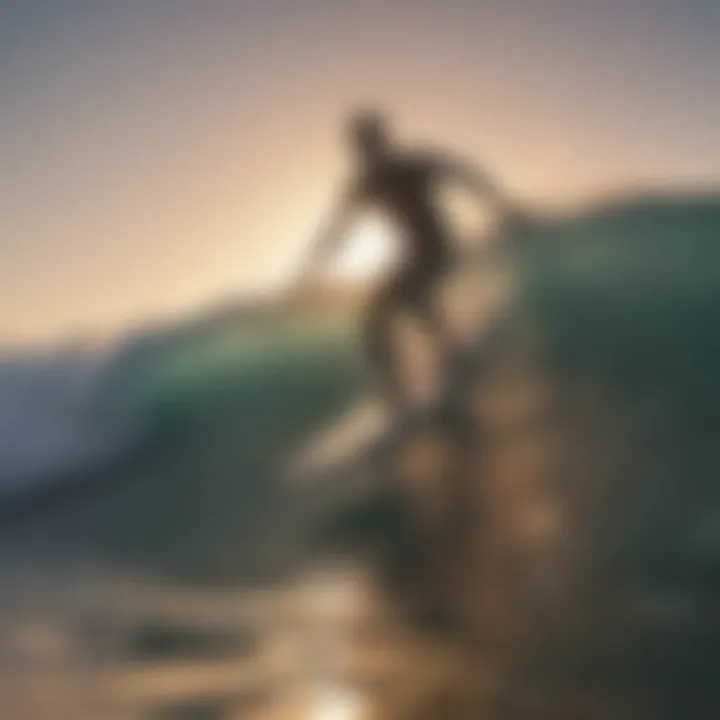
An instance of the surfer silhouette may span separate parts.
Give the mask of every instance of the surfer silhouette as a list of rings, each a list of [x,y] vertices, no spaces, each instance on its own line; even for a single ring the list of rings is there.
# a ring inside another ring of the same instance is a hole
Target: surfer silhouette
[[[366,309],[363,329],[365,348],[377,377],[381,394],[394,406],[403,406],[402,370],[393,357],[393,323],[399,313],[405,313],[419,321],[431,335],[442,356],[449,357],[453,350],[441,312],[435,301],[437,287],[452,258],[452,237],[440,202],[439,189],[446,180],[457,181],[467,186],[485,202],[500,208],[507,207],[497,188],[485,173],[464,162],[441,153],[401,148],[396,143],[383,116],[375,111],[365,111],[352,115],[349,124],[349,138],[355,161],[355,175],[341,193],[338,205],[309,255],[301,277],[301,285],[312,284],[318,273],[336,250],[360,212],[370,208],[379,210],[391,221],[403,240],[400,264],[375,292]]]

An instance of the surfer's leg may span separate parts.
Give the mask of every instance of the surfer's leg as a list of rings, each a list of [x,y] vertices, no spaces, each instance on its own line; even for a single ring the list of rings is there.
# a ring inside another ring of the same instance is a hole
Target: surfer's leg
[[[454,349],[454,342],[448,320],[438,299],[438,293],[443,276],[444,268],[436,263],[428,263],[419,267],[413,276],[409,294],[412,300],[411,308],[413,313],[431,336],[439,354],[444,358],[453,353]]]
[[[414,276],[410,294],[411,302],[409,308],[430,339],[437,364],[437,373],[434,384],[437,397],[445,397],[448,391],[456,385],[462,372],[462,357],[461,348],[458,338],[454,333],[449,317],[438,296],[441,284],[445,276],[445,266],[434,265],[422,265]]]
[[[364,324],[364,344],[372,368],[376,376],[382,395],[393,405],[402,404],[404,397],[402,379],[402,371],[393,346],[393,325],[407,301],[407,275],[402,272],[391,277],[377,292],[367,307]]]

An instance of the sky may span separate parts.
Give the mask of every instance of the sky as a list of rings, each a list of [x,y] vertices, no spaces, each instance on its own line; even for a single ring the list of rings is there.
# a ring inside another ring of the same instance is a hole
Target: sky
[[[565,204],[632,186],[715,186],[720,180],[720,93],[716,92],[720,58],[720,4],[705,0],[200,0],[0,0],[0,344],[108,331],[169,314],[182,313],[229,294],[246,294],[277,285],[293,269],[318,223],[325,217],[338,181],[348,173],[342,122],[352,108],[374,105],[387,111],[402,138],[445,147],[479,162],[523,201]],[[376,259],[379,244],[392,242],[371,223],[357,231],[353,264]]]

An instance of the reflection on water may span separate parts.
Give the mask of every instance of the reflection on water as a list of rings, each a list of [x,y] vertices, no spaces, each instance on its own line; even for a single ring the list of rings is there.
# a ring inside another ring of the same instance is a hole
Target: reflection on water
[[[121,718],[175,719],[304,718],[311,720],[354,720],[369,717],[369,700],[360,688],[374,663],[370,646],[361,648],[362,625],[372,614],[369,584],[358,571],[337,568],[310,572],[298,582],[261,591],[198,591],[104,578],[90,571],[56,574],[50,570],[28,576],[17,570],[5,572],[0,621],[0,717],[27,720],[89,720]]]

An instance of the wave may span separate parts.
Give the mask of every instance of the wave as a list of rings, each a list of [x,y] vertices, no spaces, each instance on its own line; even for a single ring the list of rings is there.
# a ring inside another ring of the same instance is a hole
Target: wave
[[[128,434],[120,430],[113,415],[101,412],[101,400],[105,395],[108,357],[84,350],[73,349],[37,354],[17,354],[0,358],[0,492],[15,492],[37,486],[57,477],[73,473],[105,460],[118,451]]]

